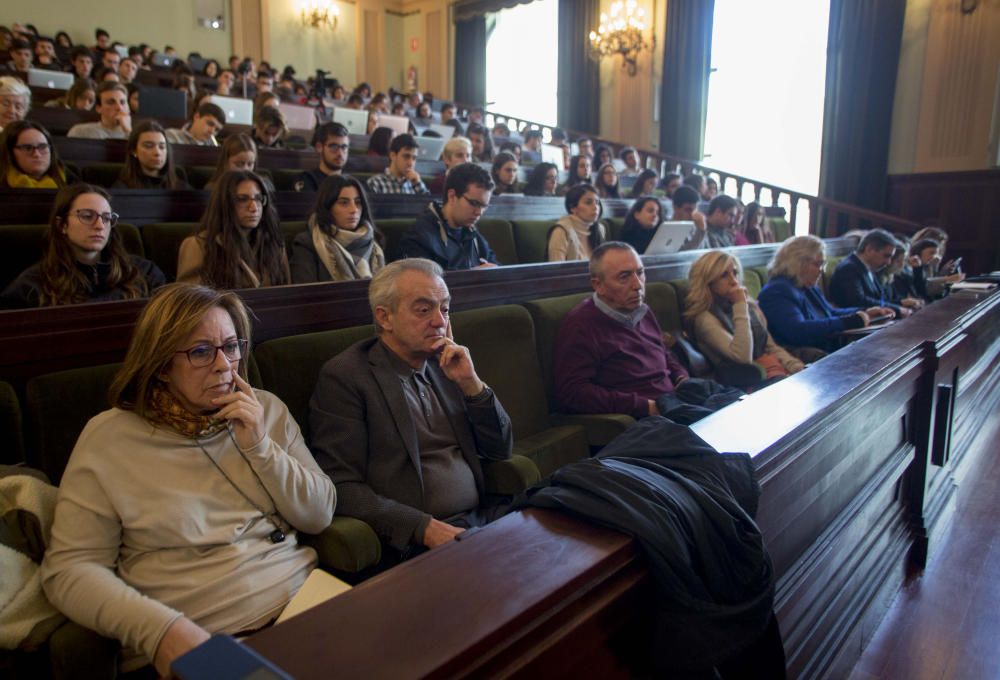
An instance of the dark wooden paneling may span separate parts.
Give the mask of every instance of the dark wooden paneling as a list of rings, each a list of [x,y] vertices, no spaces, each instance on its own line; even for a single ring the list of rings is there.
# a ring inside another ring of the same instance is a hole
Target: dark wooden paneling
[[[919,316],[857,342],[804,371],[694,425],[696,432],[719,450],[749,450],[763,490],[758,518],[778,575],[776,605],[792,678],[846,678],[902,581],[919,527],[911,515],[913,489],[903,478],[928,462],[924,439],[934,433],[914,423],[927,417],[932,400],[922,395],[941,369],[956,368],[967,378],[954,420],[982,424],[1000,397],[1000,296],[957,295],[931,306]],[[652,604],[641,569],[624,543],[616,543],[605,530],[570,517],[544,514],[512,515],[478,533],[396,568],[287,624],[258,634],[247,643],[300,678],[322,677],[337,663],[364,677],[624,677],[646,667],[643,645],[619,646],[625,632],[637,636]],[[996,450],[992,442],[967,439],[964,466]],[[373,645],[393,651],[384,655],[370,654]]]
[[[1000,170],[890,175],[888,191],[888,212],[925,224],[941,227],[949,233],[948,257],[963,256],[965,272],[975,274],[1000,269],[1000,248],[997,237],[998,216],[1000,212]]]

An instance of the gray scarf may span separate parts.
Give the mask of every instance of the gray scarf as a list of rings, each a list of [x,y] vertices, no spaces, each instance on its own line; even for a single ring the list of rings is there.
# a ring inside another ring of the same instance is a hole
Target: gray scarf
[[[752,355],[755,360],[765,353],[768,337],[767,331],[759,318],[754,304],[748,302],[748,314],[750,322],[753,345]],[[730,302],[716,300],[709,310],[720,322],[732,336],[734,332],[732,306]]]
[[[326,235],[316,222],[315,215],[310,215],[308,224],[314,247],[320,260],[334,281],[371,278],[385,263],[383,251],[374,240],[374,229],[367,223],[360,224],[356,231],[335,228],[333,237]]]

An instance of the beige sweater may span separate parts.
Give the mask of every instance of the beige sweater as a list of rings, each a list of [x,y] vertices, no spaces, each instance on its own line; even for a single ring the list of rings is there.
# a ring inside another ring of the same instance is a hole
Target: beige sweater
[[[753,363],[753,340],[749,315],[749,305],[753,304],[758,317],[766,330],[766,319],[753,299],[746,303],[733,304],[733,334],[729,332],[712,312],[707,310],[697,315],[694,320],[695,339],[699,348],[711,362],[717,364],[724,361],[746,364]],[[778,345],[768,331],[765,353],[774,355],[790,374],[804,369],[804,364]]]
[[[547,247],[548,262],[582,260],[589,260],[592,252],[588,239],[589,233],[589,225],[575,215],[569,214],[559,219],[549,235]],[[598,228],[601,234],[601,240],[604,241],[604,229],[602,224],[598,223]]]
[[[133,413],[112,408],[89,421],[73,451],[60,485],[51,542],[42,567],[43,586],[50,601],[73,621],[124,643],[127,669],[151,660],[167,628],[183,614],[211,633],[233,633],[262,626],[278,615],[317,563],[314,550],[298,546],[294,529],[317,534],[329,525],[337,498],[332,481],[317,467],[285,405],[268,392],[255,391],[264,408],[265,438],[242,456],[227,430],[197,442],[168,429],[157,428]],[[273,544],[268,537],[276,526],[252,505],[269,513],[279,513],[288,538]],[[219,464],[226,476],[207,458],[206,452]]]

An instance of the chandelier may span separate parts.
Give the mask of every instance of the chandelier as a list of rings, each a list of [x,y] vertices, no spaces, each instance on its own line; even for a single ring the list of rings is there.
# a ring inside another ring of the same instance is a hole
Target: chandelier
[[[302,0],[300,3],[300,14],[302,26],[318,29],[326,28],[330,30],[335,30],[337,26],[339,15],[339,9],[335,3],[330,0]]]
[[[600,16],[600,24],[597,31],[591,31],[589,35],[591,55],[596,60],[608,56],[621,55],[623,59],[623,66],[631,77],[637,74],[637,58],[642,49],[651,47],[643,38],[643,32],[646,28],[644,10],[638,7],[636,0],[628,0],[624,2],[619,0],[614,2],[610,10],[610,15],[602,12]]]

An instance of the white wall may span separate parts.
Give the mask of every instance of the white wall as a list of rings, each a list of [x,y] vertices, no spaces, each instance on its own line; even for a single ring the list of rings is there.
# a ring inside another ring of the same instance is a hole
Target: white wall
[[[333,31],[302,27],[297,0],[271,0],[269,4],[269,51],[271,64],[279,71],[288,63],[294,66],[300,79],[313,75],[316,69],[327,71],[347,86],[353,85],[356,78],[356,35],[358,16],[356,5],[339,2],[340,14],[337,30]]]

